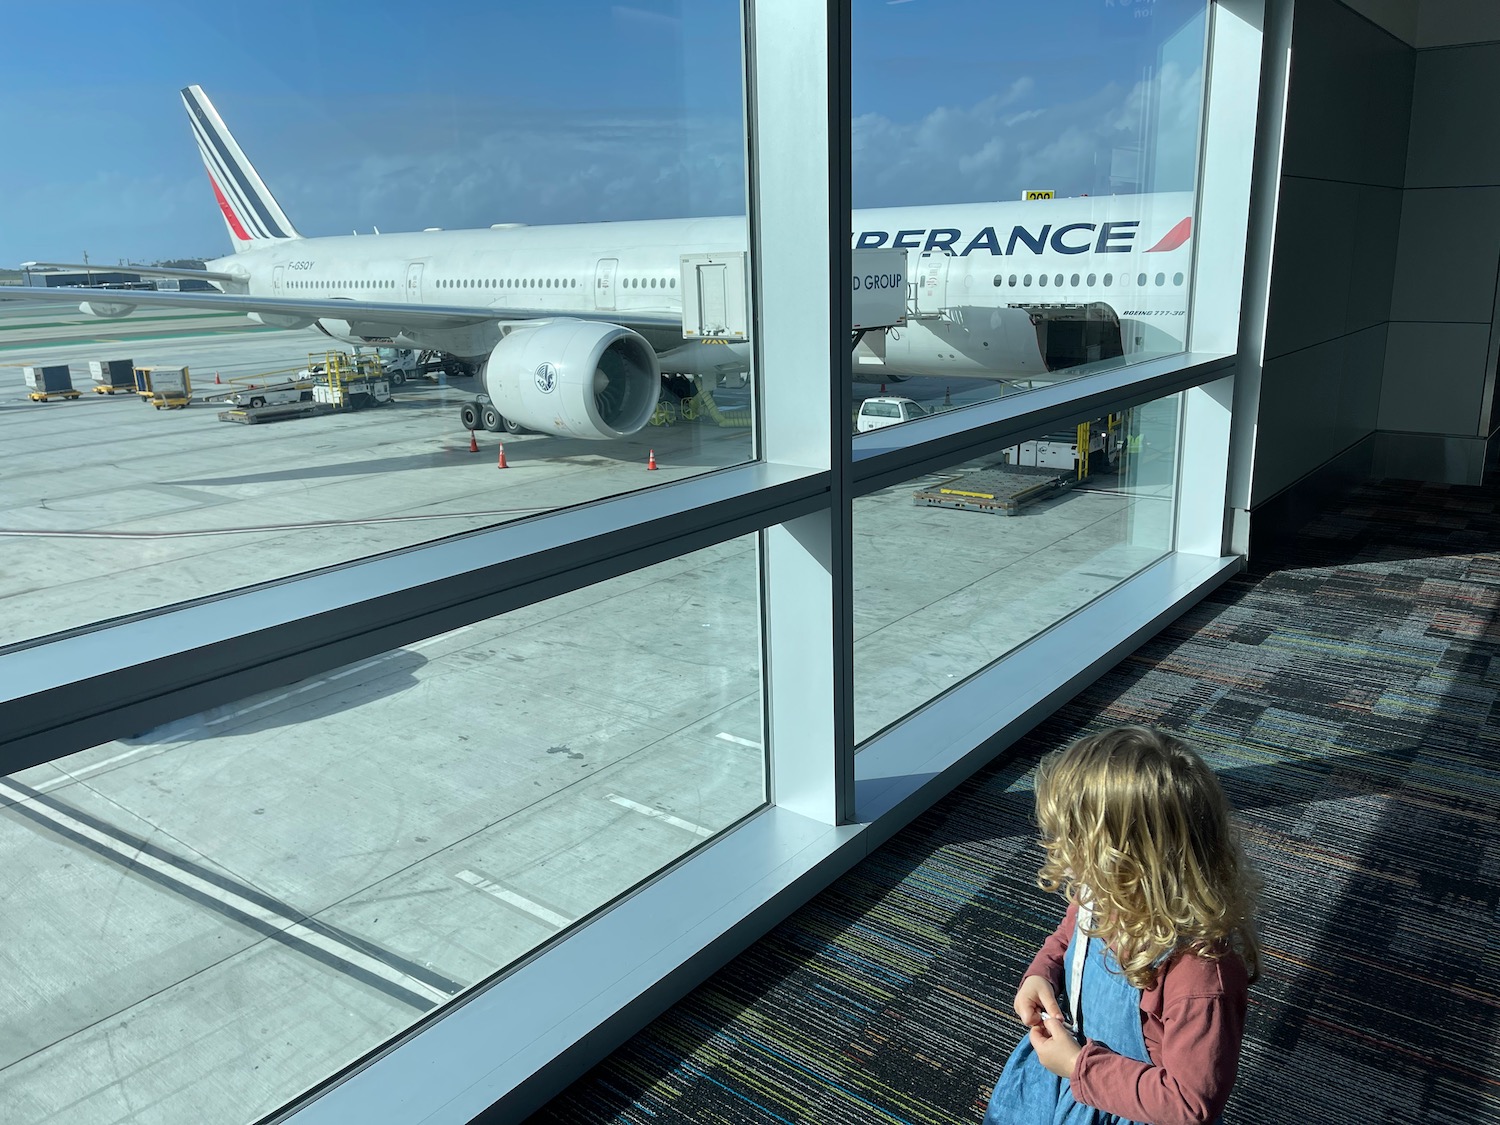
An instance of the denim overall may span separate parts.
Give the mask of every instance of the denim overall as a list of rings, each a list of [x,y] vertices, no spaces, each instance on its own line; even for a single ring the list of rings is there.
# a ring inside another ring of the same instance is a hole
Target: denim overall
[[[1086,920],[1075,926],[1065,959],[1075,1037],[1082,1042],[1084,1036],[1118,1054],[1142,1062],[1150,1062],[1143,1035],[1140,1008],[1141,990],[1130,985],[1103,941],[1081,933]],[[1040,1063],[1028,1036],[1022,1038],[1003,1069],[989,1103],[982,1125],[1139,1125],[1126,1119],[1074,1100],[1069,1079],[1055,1076]]]

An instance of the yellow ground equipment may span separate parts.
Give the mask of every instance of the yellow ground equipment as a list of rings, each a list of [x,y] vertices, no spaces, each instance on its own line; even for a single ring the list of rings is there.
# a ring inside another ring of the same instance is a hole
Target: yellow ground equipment
[[[391,401],[390,381],[385,375],[380,355],[372,352],[363,352],[353,355],[339,351],[310,354],[308,373],[315,381],[313,392],[314,401],[331,405],[341,409],[356,409],[370,405],[380,405]]]
[[[192,397],[190,374],[187,367],[148,366],[134,368],[136,392],[144,401],[157,409],[180,409],[189,405]]]
[[[80,392],[73,388],[69,366],[65,364],[50,365],[25,366],[23,370],[26,384],[30,389],[28,398],[36,402],[47,402],[54,398],[73,399],[80,397]]]

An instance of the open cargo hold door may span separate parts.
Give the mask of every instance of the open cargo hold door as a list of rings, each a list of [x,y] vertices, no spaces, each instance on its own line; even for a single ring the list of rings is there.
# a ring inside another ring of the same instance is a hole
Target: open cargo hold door
[[[918,319],[930,319],[940,316],[948,305],[949,268],[953,260],[950,254],[939,252],[924,252],[919,259],[914,282],[915,292],[915,307],[909,310],[911,315]]]
[[[1116,358],[1123,355],[1123,343],[1119,317],[1112,307],[1101,301],[1085,304],[1033,305],[1020,306],[1030,314],[1036,327],[1038,342],[1047,370],[1052,371]]]

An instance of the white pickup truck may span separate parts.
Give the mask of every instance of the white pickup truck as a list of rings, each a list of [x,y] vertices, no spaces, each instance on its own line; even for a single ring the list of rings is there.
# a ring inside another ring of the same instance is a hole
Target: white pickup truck
[[[856,431],[862,433],[918,418],[927,416],[931,411],[909,398],[896,396],[882,396],[865,399],[860,405],[856,422]]]

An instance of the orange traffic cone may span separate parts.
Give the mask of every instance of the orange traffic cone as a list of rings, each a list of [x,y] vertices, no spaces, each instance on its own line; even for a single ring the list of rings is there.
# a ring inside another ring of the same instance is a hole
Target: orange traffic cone
[[[221,380],[220,375],[218,371],[216,371],[215,384],[221,384]]]
[[[508,468],[503,442],[499,443],[499,450],[497,464],[497,468],[502,469]]]
[[[471,430],[470,433],[470,441],[469,452],[478,452],[479,449],[475,435],[475,431]]]
[[[650,450],[648,458],[647,469],[653,471],[658,469],[657,462],[654,453],[654,449]]]

